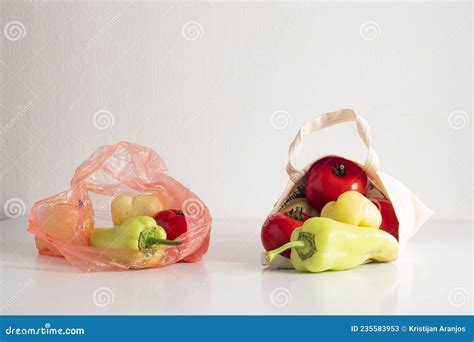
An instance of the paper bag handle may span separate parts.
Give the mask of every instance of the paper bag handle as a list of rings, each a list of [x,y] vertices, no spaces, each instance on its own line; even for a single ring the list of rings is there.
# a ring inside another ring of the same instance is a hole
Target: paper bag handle
[[[293,160],[298,154],[303,144],[303,138],[310,133],[314,133],[325,128],[342,123],[355,121],[358,133],[368,151],[366,160],[363,168],[368,175],[370,177],[378,172],[379,168],[379,160],[375,152],[370,145],[371,135],[369,124],[365,120],[350,109],[343,109],[338,111],[326,113],[308,121],[305,125],[302,126],[289,147],[289,159],[286,168],[288,174],[293,183],[297,183],[304,175],[304,171],[295,167],[293,164]]]

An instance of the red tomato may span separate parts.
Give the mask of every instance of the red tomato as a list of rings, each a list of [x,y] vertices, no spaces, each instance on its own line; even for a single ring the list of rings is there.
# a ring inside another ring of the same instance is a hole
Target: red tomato
[[[306,220],[312,216],[304,214],[301,207],[297,207],[296,209],[288,212],[281,212],[269,218],[264,224],[261,231],[261,239],[265,250],[269,251],[277,248],[289,242],[292,232],[297,228],[302,226],[305,220]],[[280,254],[288,258],[290,257],[291,250],[288,250]]]
[[[308,201],[319,213],[325,204],[331,201],[335,201],[342,193],[351,190],[357,191],[364,195],[367,193],[368,181],[367,175],[361,167],[356,163],[341,157],[335,156],[328,156],[317,161],[313,164],[308,172],[305,187],[305,196]]]
[[[155,221],[159,226],[163,227],[167,234],[167,239],[171,240],[175,240],[179,236],[187,231],[187,225],[186,220],[184,214],[181,210],[171,209],[167,209],[169,210],[164,210],[157,213],[154,217]]]
[[[379,199],[371,198],[370,200],[375,204],[381,213],[382,217],[382,222],[380,228],[381,229],[389,233],[393,236],[398,240],[399,238],[398,233],[399,223],[397,218],[393,207],[390,201],[385,199]]]

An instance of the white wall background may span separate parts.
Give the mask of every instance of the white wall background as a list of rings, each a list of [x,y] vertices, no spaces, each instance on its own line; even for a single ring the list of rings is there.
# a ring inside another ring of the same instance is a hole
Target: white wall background
[[[382,169],[403,181],[435,211],[437,219],[472,219],[472,12],[470,3],[310,3],[132,3],[86,2],[78,3],[1,1],[0,64],[1,206],[5,210],[15,197],[25,204],[25,214],[36,200],[67,189],[75,168],[99,146],[126,140],[150,146],[160,153],[167,163],[170,173],[200,195],[217,218],[264,218],[286,183],[284,169],[288,145],[299,127],[314,115],[349,106],[366,118],[372,127],[374,146],[380,157]],[[361,160],[365,153],[349,124],[311,138],[299,163],[303,164],[321,153],[339,153]],[[101,130],[93,119],[100,109],[112,113],[114,123]],[[272,113],[280,110],[288,111],[288,122],[279,130],[271,121]],[[1,217],[17,215],[3,211]]]

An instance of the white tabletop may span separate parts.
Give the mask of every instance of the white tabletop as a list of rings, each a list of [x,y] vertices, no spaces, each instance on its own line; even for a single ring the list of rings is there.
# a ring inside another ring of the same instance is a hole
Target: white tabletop
[[[316,274],[301,274],[288,270],[266,270],[260,264],[260,221],[218,220],[214,222],[210,249],[203,262],[195,264],[177,264],[158,269],[101,273],[82,273],[62,259],[37,255],[32,234],[26,232],[27,218],[19,218],[0,222],[1,240],[1,286],[2,314],[379,314],[473,314],[473,232],[472,223],[429,222],[408,245],[397,262],[388,264],[369,264],[347,271]]]

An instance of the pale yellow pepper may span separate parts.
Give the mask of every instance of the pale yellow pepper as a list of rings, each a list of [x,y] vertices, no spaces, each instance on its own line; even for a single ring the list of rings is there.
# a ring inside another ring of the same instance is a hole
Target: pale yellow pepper
[[[356,191],[347,191],[340,195],[336,201],[332,201],[326,204],[323,208],[320,216],[333,219],[337,221],[358,226],[365,227],[379,228],[382,222],[382,217],[380,212],[374,203],[373,203],[363,195]]]
[[[154,217],[159,212],[166,209],[163,199],[157,195],[138,195],[134,197],[133,196],[121,195],[117,197],[112,201],[111,205],[112,219],[114,226],[119,226],[129,218],[137,216],[149,216]]]
[[[296,270],[302,272],[321,272],[329,270],[346,270],[362,264],[368,261],[390,262],[398,258],[399,248],[398,241],[390,234],[382,230],[374,228],[362,228],[333,220],[327,218],[315,217],[305,221],[302,227],[294,229],[290,242],[276,249],[266,253],[267,262],[271,262],[279,253],[291,248],[291,263]]]

